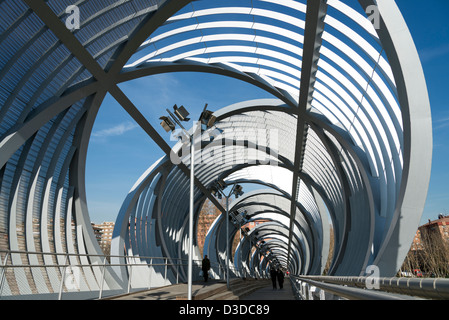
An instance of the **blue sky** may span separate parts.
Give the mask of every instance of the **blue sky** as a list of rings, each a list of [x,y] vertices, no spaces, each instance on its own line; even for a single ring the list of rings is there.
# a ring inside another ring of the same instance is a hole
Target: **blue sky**
[[[449,100],[447,96],[449,88],[449,25],[448,21],[449,11],[449,1],[445,0],[396,0],[413,37],[420,56],[427,83],[432,113],[433,133],[433,148],[432,171],[428,195],[421,222],[425,223],[429,219],[436,219],[439,213],[449,214],[449,112]]]
[[[86,173],[86,183],[88,203],[91,220],[95,222],[114,221],[123,200],[134,183],[149,166],[163,155],[160,149],[116,102],[108,95],[101,108],[94,126],[88,153]],[[396,0],[412,34],[421,59],[428,87],[432,112],[434,148],[433,154],[432,173],[427,201],[421,222],[425,223],[429,219],[435,219],[439,213],[449,214],[449,170],[447,166],[449,162],[449,104],[446,94],[449,89],[449,24],[447,20],[449,13],[449,0]],[[169,136],[159,125],[159,117],[166,114],[165,110],[175,104],[184,104],[191,113],[193,119],[197,119],[206,102],[210,109],[215,110],[240,101],[267,97],[271,97],[268,93],[248,84],[221,76],[205,74],[180,73],[154,76],[120,85],[122,89],[136,105],[165,140],[173,145]]]
[[[89,210],[91,220],[95,222],[114,221],[122,202],[135,182],[146,169],[163,155],[162,151],[140,127],[136,126],[133,120],[118,104],[111,96],[107,96],[99,112],[93,131],[88,153],[86,172],[86,185]],[[247,99],[272,98],[270,94],[244,82],[222,76],[207,74],[186,73],[164,74],[133,81],[120,85],[121,89],[125,92],[157,131],[170,145],[174,145],[175,141],[170,141],[170,135],[164,131],[160,125],[159,117],[167,114],[166,108],[171,109],[174,104],[184,105],[191,114],[191,119],[197,119],[207,102],[209,110],[216,110],[231,104]],[[201,85],[195,85],[191,83],[201,81]]]

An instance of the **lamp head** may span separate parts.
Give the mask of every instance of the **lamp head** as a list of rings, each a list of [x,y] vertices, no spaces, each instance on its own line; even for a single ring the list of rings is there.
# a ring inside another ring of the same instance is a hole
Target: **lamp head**
[[[160,120],[162,120],[161,125],[164,129],[167,132],[174,131],[176,127],[174,123],[167,117],[166,116],[162,116],[161,118],[160,116]]]
[[[236,185],[234,190],[233,192],[236,197],[237,198],[242,195],[243,195],[242,186],[240,185]]]
[[[216,121],[216,117],[214,116],[212,111],[207,110],[207,108],[208,104],[206,104],[200,116],[199,121],[200,121],[202,126],[204,129],[205,130],[212,127],[215,123]]]
[[[189,112],[182,106],[179,107],[175,104],[173,107],[174,113],[180,121],[184,121],[186,122],[190,120],[190,118],[188,118],[189,114]]]
[[[203,111],[200,117],[200,122],[208,128],[212,127],[215,124],[216,120],[216,116],[214,116],[212,111],[206,110],[204,111]]]

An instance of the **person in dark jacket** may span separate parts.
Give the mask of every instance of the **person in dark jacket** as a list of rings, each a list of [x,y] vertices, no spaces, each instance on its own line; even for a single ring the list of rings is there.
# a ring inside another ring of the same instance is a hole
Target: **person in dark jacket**
[[[277,271],[277,278],[279,285],[280,289],[283,289],[284,278],[284,274],[282,270],[280,269],[278,270]]]
[[[277,275],[276,269],[273,267],[271,267],[270,272],[270,276],[272,281],[273,289],[277,289],[276,283]]]
[[[206,283],[208,280],[208,273],[210,269],[210,261],[207,256],[206,254],[204,258],[202,261],[202,266],[203,276]]]

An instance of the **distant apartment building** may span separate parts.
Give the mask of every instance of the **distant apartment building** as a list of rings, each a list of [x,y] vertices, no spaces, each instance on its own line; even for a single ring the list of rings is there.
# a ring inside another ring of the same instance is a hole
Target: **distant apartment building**
[[[110,253],[111,243],[112,239],[112,235],[115,224],[114,222],[103,222],[102,224],[98,224],[92,223],[92,227],[96,236],[96,238],[102,250],[105,255],[109,255]]]
[[[445,216],[440,214],[437,220],[431,221],[430,218],[428,222],[420,227],[419,230],[421,234],[421,240],[424,242],[428,240],[439,241],[443,243],[449,242],[449,215]]]
[[[426,245],[427,245],[431,242],[434,247],[437,244],[449,244],[449,215],[444,216],[443,214],[440,214],[436,220],[430,220],[430,218],[426,224],[420,226],[417,231],[412,243],[411,250],[424,250]]]
[[[418,229],[415,235],[412,243],[411,248],[412,251],[423,250],[423,244],[421,238],[421,233],[420,229]]]
[[[413,276],[438,277],[445,277],[449,276],[449,216],[447,215],[440,214],[436,220],[430,220],[418,228],[409,252],[402,267],[403,273],[413,272]]]

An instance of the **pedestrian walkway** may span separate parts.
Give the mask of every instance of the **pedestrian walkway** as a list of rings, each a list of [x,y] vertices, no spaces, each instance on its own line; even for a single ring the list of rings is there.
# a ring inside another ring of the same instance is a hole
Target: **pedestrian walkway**
[[[105,299],[112,300],[182,300],[187,299],[187,294],[188,288],[187,284],[183,283],[153,289],[149,290],[126,294],[120,296],[110,297]],[[192,285],[192,295],[194,299],[201,300],[204,296],[208,296],[226,289],[226,282],[214,280],[210,280],[207,282],[194,282]]]
[[[231,290],[227,289],[226,281],[214,280],[195,282],[192,285],[192,298],[195,300],[237,300],[259,289],[271,285],[271,281],[267,280],[259,280],[249,279],[245,280],[241,279],[232,279],[230,282]],[[137,292],[111,297],[105,297],[104,300],[186,300],[188,287],[187,284],[183,283]]]
[[[273,289],[270,281],[270,285],[254,292],[253,293],[243,297],[239,300],[296,300],[292,290],[290,279],[286,278],[284,282],[283,289],[276,288],[278,289]]]

